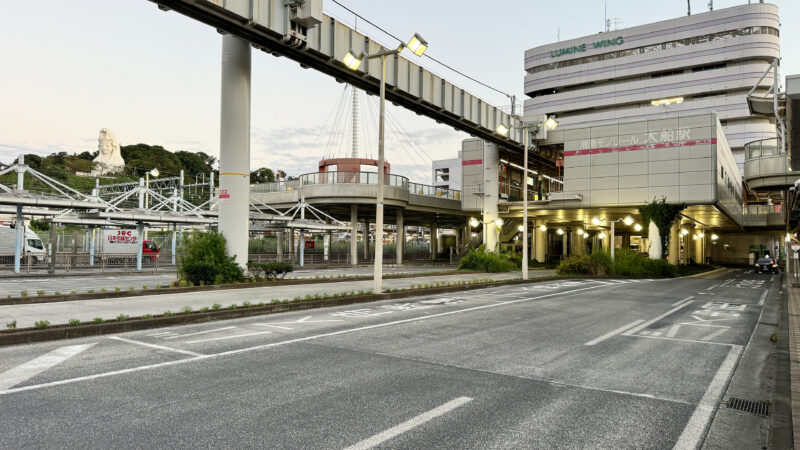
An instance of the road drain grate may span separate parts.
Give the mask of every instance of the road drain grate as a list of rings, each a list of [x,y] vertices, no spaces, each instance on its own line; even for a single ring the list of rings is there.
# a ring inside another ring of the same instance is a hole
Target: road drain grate
[[[770,415],[770,404],[766,402],[749,400],[733,397],[729,397],[725,405],[730,409],[731,409],[754,414],[766,417]]]
[[[758,324],[764,325],[777,327],[778,325],[778,323],[764,322],[758,322]]]

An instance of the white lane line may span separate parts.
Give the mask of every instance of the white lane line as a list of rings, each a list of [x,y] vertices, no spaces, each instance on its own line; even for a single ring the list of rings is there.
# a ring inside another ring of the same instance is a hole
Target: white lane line
[[[150,334],[146,335],[150,337],[158,336],[174,334],[175,333],[171,331],[167,331],[165,332],[161,332]]]
[[[289,327],[282,326],[280,325],[276,325],[264,323],[256,323],[253,325],[260,326],[267,326],[281,329],[288,330],[293,330],[293,328]]]
[[[232,326],[227,326],[229,327],[224,327],[216,329],[207,330],[196,332],[179,335],[175,335],[162,338],[166,340],[169,339],[173,339],[197,335],[211,333],[231,329],[238,327]]]
[[[694,296],[689,296],[670,305],[671,306],[676,306],[688,300],[690,300],[694,298]]]
[[[628,337],[639,338],[657,339],[673,341],[682,342],[696,343],[709,345],[732,346],[736,346],[733,344],[723,343],[710,341],[706,341],[690,339],[676,338],[672,338],[660,336],[646,335],[647,331],[642,331],[641,333],[634,335]]]
[[[623,332],[644,322],[644,320],[637,320],[612,331],[604,335],[599,337],[584,344],[584,345],[591,346],[595,345],[603,341],[619,334]]]
[[[459,397],[413,418],[387,430],[372,436],[344,449],[347,450],[364,450],[372,448],[410,430],[431,420],[447,413],[471,401],[473,398],[465,397]]]
[[[726,332],[728,330],[726,329],[719,329],[714,331],[710,334],[701,338],[701,340],[708,341],[717,336]]]
[[[769,292],[769,288],[768,288],[766,289],[765,289],[758,303],[758,305],[763,305]]]
[[[176,365],[196,361],[254,351],[327,337],[357,332],[383,327],[395,325],[484,309],[527,301],[537,300],[558,295],[568,296],[582,291],[599,289],[606,286],[593,286],[521,299],[511,300],[501,303],[495,303],[439,313],[354,328],[297,338],[267,344],[263,344],[245,348],[178,360],[164,362],[95,374],[17,388],[0,390],[0,395],[5,395],[13,393],[46,388],[103,378]]]
[[[742,346],[733,345],[727,355],[708,387],[700,402],[696,408],[679,438],[672,449],[683,449],[698,448],[713,415],[716,409],[721,396],[737,363],[739,357],[742,351]]]
[[[719,285],[721,287],[725,287],[732,282],[736,280],[735,279],[731,279],[729,280],[724,282]]]
[[[673,324],[666,334],[665,333],[665,337],[673,338],[676,335],[680,328],[680,324]]]
[[[267,334],[273,333],[269,331],[264,331],[262,332],[258,332],[248,333],[236,335],[226,336],[214,338],[201,339],[199,340],[187,341],[186,344],[190,344],[215,341],[232,339],[251,336]]]
[[[86,344],[61,347],[2,373],[0,373],[0,392],[21,383],[78,354],[95,345],[97,343]]]
[[[719,286],[719,284],[715,284],[705,290],[709,291],[712,290]]]
[[[642,330],[670,315],[679,310],[692,303],[691,296],[685,299],[674,308],[632,329],[622,334],[628,336],[629,336]]]
[[[684,325],[697,326],[706,327],[723,328],[727,329],[731,327],[725,326],[709,324],[701,323],[687,322],[683,322],[685,323],[680,323],[677,325]]]
[[[148,343],[143,342],[124,338],[116,336],[112,336],[107,338],[136,345],[174,352],[188,355],[198,357],[203,355],[195,352],[179,349]]]

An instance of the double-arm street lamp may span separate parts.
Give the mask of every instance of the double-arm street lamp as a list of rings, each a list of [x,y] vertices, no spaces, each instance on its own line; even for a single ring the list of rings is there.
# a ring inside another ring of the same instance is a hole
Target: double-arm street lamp
[[[615,222],[623,222],[626,226],[630,226],[634,224],[635,220],[631,215],[627,215],[623,218],[614,220],[610,220],[605,218],[593,217],[591,220],[592,224],[596,226],[602,223],[610,223],[610,243],[609,247],[610,253],[610,257],[613,262],[615,254]]]
[[[368,56],[363,52],[356,56],[353,51],[348,51],[343,59],[343,63],[351,70],[357,70],[364,59],[371,59],[380,58],[381,62],[380,89],[380,108],[378,142],[378,174],[376,208],[376,230],[374,270],[374,284],[373,293],[378,294],[382,292],[382,269],[384,212],[383,208],[384,198],[384,135],[385,113],[385,64],[387,56],[399,54],[406,47],[417,56],[422,56],[429,44],[416,32],[407,44],[402,44],[395,49],[382,51]]]

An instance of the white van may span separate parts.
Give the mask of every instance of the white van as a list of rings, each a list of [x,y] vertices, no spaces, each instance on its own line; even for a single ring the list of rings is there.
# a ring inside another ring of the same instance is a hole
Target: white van
[[[41,240],[35,232],[26,227],[22,244],[21,254],[23,258],[29,255],[34,263],[46,261],[47,253]],[[17,231],[15,227],[9,226],[0,226],[0,260],[6,263],[13,262],[13,257],[15,250],[16,235]]]

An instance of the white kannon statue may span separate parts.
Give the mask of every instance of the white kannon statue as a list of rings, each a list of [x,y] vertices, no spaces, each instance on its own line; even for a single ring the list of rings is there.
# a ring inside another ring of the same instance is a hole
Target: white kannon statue
[[[93,165],[92,176],[99,176],[113,174],[121,172],[124,168],[125,162],[122,157],[120,146],[113,132],[106,128],[104,128],[99,131],[98,144],[99,155],[93,161]]]

